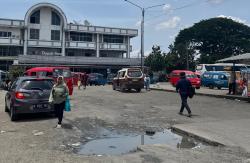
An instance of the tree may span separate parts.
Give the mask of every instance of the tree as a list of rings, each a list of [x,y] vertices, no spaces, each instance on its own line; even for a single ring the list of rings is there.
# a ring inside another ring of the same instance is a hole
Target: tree
[[[182,65],[186,63],[187,58],[186,57],[188,52],[189,59],[191,66],[195,63],[194,58],[197,53],[199,53],[200,57],[198,60],[199,63],[214,63],[218,60],[235,55],[238,55],[244,53],[250,52],[250,27],[247,26],[241,23],[236,22],[231,19],[225,18],[212,18],[207,20],[203,20],[198,23],[194,24],[192,27],[181,30],[175,40],[172,50],[170,48],[170,56],[176,55],[174,60]]]
[[[145,66],[151,67],[150,68],[151,70],[156,72],[164,70],[165,66],[165,53],[164,53],[160,50],[160,46],[153,46],[152,48],[152,52],[146,57],[145,62]]]

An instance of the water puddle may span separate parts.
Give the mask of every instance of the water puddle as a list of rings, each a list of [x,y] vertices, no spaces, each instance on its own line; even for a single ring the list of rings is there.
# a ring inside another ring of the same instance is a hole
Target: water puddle
[[[197,148],[201,148],[205,146],[200,142],[199,142],[192,138],[186,137],[181,136],[174,133],[169,130],[165,130],[162,132],[157,132],[149,131],[142,135],[140,135],[132,133],[117,133],[112,131],[104,130],[103,129],[103,133],[100,137],[85,143],[80,146],[80,151],[79,149],[78,154],[87,155],[117,155],[124,154],[130,152],[135,151],[139,145],[165,144],[178,148],[190,148],[188,149]]]

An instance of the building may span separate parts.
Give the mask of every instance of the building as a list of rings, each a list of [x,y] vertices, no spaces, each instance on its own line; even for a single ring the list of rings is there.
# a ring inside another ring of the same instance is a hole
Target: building
[[[68,23],[67,18],[62,9],[55,5],[50,3],[40,3],[31,7],[26,14],[24,20],[0,19],[0,70],[7,70],[9,65],[13,64],[28,66],[35,66],[62,65],[69,66],[78,71],[84,69],[87,71],[103,70],[118,69],[127,66],[139,66],[141,63],[140,59],[130,58],[130,53],[132,50],[130,43],[131,38],[138,36],[138,30],[134,29],[93,26],[83,25]]]

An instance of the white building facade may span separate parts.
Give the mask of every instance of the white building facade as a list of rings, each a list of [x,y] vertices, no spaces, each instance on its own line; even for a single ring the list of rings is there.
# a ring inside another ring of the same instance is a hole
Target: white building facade
[[[67,18],[63,11],[56,5],[49,3],[40,3],[31,7],[27,12],[23,21],[22,20],[0,19],[0,62],[1,66],[0,69],[5,69],[16,60],[16,64],[25,65],[52,65],[56,63],[59,65],[81,66],[90,67],[94,65],[106,67],[111,66],[135,66],[140,64],[140,60],[130,58],[130,52],[132,51],[132,47],[130,44],[130,39],[138,35],[138,30],[134,29],[114,28],[110,27],[90,26],[68,23]]]

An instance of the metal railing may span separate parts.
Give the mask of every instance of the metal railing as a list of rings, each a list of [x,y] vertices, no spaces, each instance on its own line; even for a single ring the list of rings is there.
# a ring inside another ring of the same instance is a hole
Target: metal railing
[[[28,40],[28,46],[33,47],[31,46],[38,47],[61,47],[62,45],[61,41],[51,41],[37,40]]]
[[[81,49],[79,48],[88,49],[96,49],[96,43],[94,42],[90,42],[76,41],[68,41],[70,42],[66,42],[66,48],[77,48]]]
[[[47,64],[66,65],[111,65],[118,66],[116,65],[127,66],[139,66],[140,64],[140,58],[120,58],[100,57],[101,58],[93,57],[87,57],[67,56],[51,56],[33,55],[20,55],[19,54],[18,59],[19,64]]]
[[[19,46],[23,45],[23,41],[19,39],[13,38],[9,38],[5,37],[7,38],[0,38],[0,45],[15,45]]]
[[[134,37],[138,35],[138,30],[134,29],[130,29],[116,28],[107,27],[93,26],[88,26],[72,24],[68,24],[67,30],[68,29],[70,31],[77,31],[81,32],[80,31],[84,32],[97,33],[108,34],[125,35],[132,36]]]

